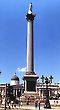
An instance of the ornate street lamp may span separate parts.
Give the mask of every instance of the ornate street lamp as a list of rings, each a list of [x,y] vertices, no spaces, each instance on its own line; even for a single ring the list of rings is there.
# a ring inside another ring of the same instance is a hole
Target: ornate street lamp
[[[42,84],[44,84],[44,80],[45,78],[43,74],[41,77],[42,80]]]
[[[50,83],[52,83],[53,76],[51,74],[49,78],[50,79]]]
[[[47,108],[51,109],[51,106],[49,100],[49,94],[48,87],[48,83],[50,83],[49,79],[47,77],[45,78],[46,88],[46,98],[44,108],[45,108],[49,109]]]

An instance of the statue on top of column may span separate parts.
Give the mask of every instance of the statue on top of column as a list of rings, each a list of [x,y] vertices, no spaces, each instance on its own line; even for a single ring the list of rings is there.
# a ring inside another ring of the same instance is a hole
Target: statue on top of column
[[[29,7],[28,13],[31,14],[32,14],[32,2],[31,4],[30,2]]]

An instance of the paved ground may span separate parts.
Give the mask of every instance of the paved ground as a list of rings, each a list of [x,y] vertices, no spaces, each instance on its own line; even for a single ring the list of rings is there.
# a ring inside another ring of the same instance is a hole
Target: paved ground
[[[22,106],[21,109],[26,110],[24,109],[29,110],[39,110],[38,106],[36,109],[34,106]],[[41,105],[40,110],[58,110],[59,109],[60,110],[60,107],[58,106],[56,107],[52,106],[51,109],[46,109],[42,106]],[[19,110],[20,110],[20,109],[19,108]]]
[[[36,109],[34,106],[27,105],[29,106],[23,106],[19,108],[17,107],[18,108],[8,109],[6,110],[39,110],[38,106]],[[46,109],[42,106],[41,105],[40,110],[60,110],[60,106],[52,106],[51,109]],[[4,110],[4,108],[0,108],[0,110]]]

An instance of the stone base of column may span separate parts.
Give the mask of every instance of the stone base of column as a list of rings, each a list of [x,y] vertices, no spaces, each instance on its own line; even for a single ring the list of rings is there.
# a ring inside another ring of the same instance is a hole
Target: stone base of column
[[[35,92],[28,91],[24,91],[24,96],[26,96],[31,97],[31,96],[35,97],[39,97],[39,93]]]
[[[37,82],[36,84],[38,77],[34,72],[26,72],[26,73],[23,77],[23,79],[25,83],[24,86],[25,84],[24,88],[25,86],[25,91],[23,92],[32,92],[30,93],[34,92],[37,92],[36,87]]]

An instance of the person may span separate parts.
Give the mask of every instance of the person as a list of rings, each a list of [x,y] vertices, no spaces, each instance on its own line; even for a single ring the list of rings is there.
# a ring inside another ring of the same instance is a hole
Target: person
[[[12,109],[13,107],[14,102],[12,100],[11,103]]]
[[[56,105],[58,105],[58,101],[56,101]]]
[[[55,99],[54,101],[54,106],[56,106]]]
[[[40,110],[40,99],[38,103],[39,110]]]
[[[35,106],[37,109],[37,101],[35,101]]]
[[[30,97],[28,97],[27,104],[28,105],[29,105],[29,101]]]
[[[10,108],[10,102],[9,104],[9,110]]]
[[[20,104],[22,107],[22,100]]]
[[[20,106],[20,101],[19,103],[19,108]]]

